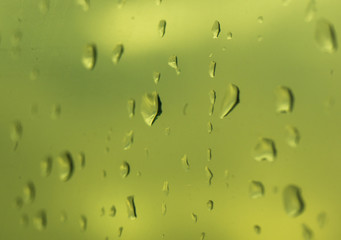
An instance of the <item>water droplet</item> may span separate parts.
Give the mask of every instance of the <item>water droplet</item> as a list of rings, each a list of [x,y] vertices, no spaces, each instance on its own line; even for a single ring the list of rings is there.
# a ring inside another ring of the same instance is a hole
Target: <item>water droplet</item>
[[[165,202],[162,202],[161,210],[161,214],[164,216],[165,216],[167,211],[167,207]]]
[[[36,193],[35,186],[33,182],[29,182],[24,186],[23,191],[23,199],[26,204],[32,203],[34,201]]]
[[[190,169],[190,166],[189,161],[186,153],[181,159],[182,164],[185,169],[188,170]]]
[[[301,195],[301,191],[297,186],[293,185],[289,185],[284,189],[283,194],[283,200],[285,212],[290,216],[293,217],[295,217],[301,214],[304,210],[304,203],[303,199]]]
[[[208,133],[211,134],[213,130],[213,126],[211,122],[208,122],[207,126],[208,130]]]
[[[162,112],[162,107],[161,109],[162,104],[159,95],[155,91],[151,93],[147,93],[142,97],[141,110],[141,114],[143,118],[143,119],[148,126],[152,126],[152,125],[161,114]]]
[[[86,11],[85,12],[89,10],[90,6],[90,0],[77,0],[78,5],[84,10],[82,11]]]
[[[84,46],[82,61],[84,67],[88,70],[93,70],[94,66],[95,67],[97,59],[97,49],[95,44],[88,44]]]
[[[274,141],[270,139],[266,138],[259,138],[254,148],[253,155],[255,160],[258,161],[264,161],[273,162],[275,159],[277,153],[276,150]]]
[[[85,153],[83,152],[79,152],[77,156],[78,161],[80,165],[81,169],[84,169],[86,164],[86,160]]]
[[[323,19],[319,19],[316,23],[315,33],[315,37],[317,45],[321,51],[329,53],[333,53],[336,52],[337,48],[337,39],[335,30],[333,24],[331,24],[328,20],[321,18]]]
[[[27,227],[29,223],[29,218],[27,214],[22,214],[19,221],[20,225]]]
[[[215,76],[216,67],[216,63],[215,61],[211,61],[209,65],[209,76],[212,78],[216,77]]]
[[[200,236],[200,240],[204,240],[205,238],[205,234],[206,236],[205,232],[202,232]]]
[[[307,22],[311,22],[315,16],[316,12],[316,0],[310,0],[306,8],[305,15],[305,21]]]
[[[263,16],[259,16],[257,19],[258,23],[263,23],[264,19],[263,20]]]
[[[169,57],[168,61],[168,65],[172,68],[176,70],[177,75],[181,74],[180,73],[180,70],[178,66],[178,57],[175,55],[173,55]]]
[[[123,44],[118,44],[114,49],[112,55],[112,60],[114,64],[118,64],[118,63],[120,60],[122,56],[124,51],[124,47]]]
[[[12,42],[12,46],[17,46],[21,43],[23,36],[22,32],[19,30],[17,30],[13,33],[11,41]]]
[[[60,217],[59,218],[61,223],[65,223],[67,220],[67,216],[66,212],[62,211],[60,213]]]
[[[211,148],[208,148],[207,151],[207,160],[210,161],[211,161],[212,157],[212,152]]]
[[[41,174],[42,177],[48,177],[51,173],[52,172],[53,160],[51,156],[47,156],[46,158],[42,160],[40,164]]]
[[[129,118],[133,118],[135,114],[135,100],[133,99],[129,99],[127,103],[128,115]]]
[[[39,5],[38,3],[38,7],[41,13],[44,15],[49,11],[50,4],[50,0],[40,0]]]
[[[59,168],[59,177],[61,181],[67,181],[72,177],[74,168],[73,160],[71,154],[67,151],[63,153],[57,158],[57,160]]]
[[[168,181],[164,181],[163,185],[162,190],[165,194],[166,195],[170,194],[169,193],[169,182]]]
[[[104,216],[105,214],[105,208],[103,207],[102,206],[100,216]]]
[[[206,175],[208,179],[208,183],[210,186],[212,181],[213,175],[213,174],[209,167],[207,166],[205,166],[205,169]]]
[[[322,212],[318,214],[317,217],[317,222],[320,228],[323,228],[325,225],[327,221],[327,214],[324,212]]]
[[[261,227],[259,225],[255,225],[254,228],[254,230],[256,234],[260,234],[261,232]]]
[[[310,227],[309,228],[306,224],[302,224],[302,233],[304,240],[312,240],[313,238],[313,232]]]
[[[52,107],[51,113],[51,117],[52,119],[56,119],[60,118],[62,109],[61,110],[61,105],[59,104],[54,104]]]
[[[30,107],[30,112],[32,116],[33,117],[37,116],[39,112],[39,108],[38,104],[32,104]]]
[[[198,216],[194,213],[191,214],[192,219],[196,224],[198,220]]]
[[[107,174],[106,170],[102,170],[102,174],[103,178],[106,178]]]
[[[213,90],[212,89],[209,93],[209,101],[210,103],[209,116],[212,116],[214,111],[214,107],[216,99],[216,92]]]
[[[45,210],[41,210],[37,212],[34,217],[33,220],[34,225],[37,230],[41,231],[45,229],[46,229],[47,225],[47,215]]]
[[[184,115],[186,116],[187,114],[188,103],[186,103],[183,108],[183,112],[182,110],[183,114]]]
[[[131,219],[136,219],[137,217],[136,213],[136,209],[134,200],[134,196],[128,196],[126,200],[126,202],[128,213],[128,217]]]
[[[287,87],[281,86],[275,91],[276,99],[276,112],[279,113],[288,113],[292,112],[294,101],[294,96],[291,90]]]
[[[222,119],[228,115],[236,106],[239,102],[239,89],[236,85],[232,84],[229,84],[226,90],[225,94],[223,98],[220,117]]]
[[[287,144],[291,147],[297,147],[297,146],[299,143],[300,139],[300,135],[298,129],[292,126],[287,126],[286,129],[287,133],[287,137],[286,140]]]
[[[158,27],[159,33],[161,38],[165,35],[166,25],[166,20],[160,20]]]
[[[219,34],[221,29],[220,30],[220,25],[219,21],[216,20],[216,22],[215,20],[211,29],[211,31],[213,38],[218,38]]]
[[[123,227],[122,226],[118,228],[118,237],[121,237],[123,232]]]
[[[159,72],[153,72],[153,80],[156,85],[158,84],[161,76],[161,73]]]
[[[14,152],[17,148],[20,140],[21,140],[23,133],[23,127],[21,122],[17,120],[12,123],[10,133],[10,137],[12,141],[14,144]]]
[[[215,203],[211,200],[210,199],[207,203],[207,207],[210,211],[213,210],[214,204]]]
[[[232,32],[228,32],[227,35],[227,40],[231,40],[232,38]]]
[[[21,209],[23,206],[24,201],[23,200],[21,197],[16,197],[14,200],[13,204],[14,208],[19,209]]]
[[[134,133],[132,129],[131,131],[127,132],[124,137],[123,140],[123,149],[126,150],[130,149],[131,148],[134,141]]]
[[[87,227],[87,220],[86,216],[82,215],[81,215],[79,219],[79,223],[81,231],[86,231]]]
[[[125,178],[129,175],[130,171],[130,165],[125,161],[120,165],[120,169],[121,175],[124,179]]]
[[[114,205],[110,208],[109,212],[109,216],[114,217],[115,216],[117,211],[115,206]]]
[[[265,192],[264,185],[259,181],[251,181],[249,187],[249,192],[250,198],[255,199],[263,197]]]

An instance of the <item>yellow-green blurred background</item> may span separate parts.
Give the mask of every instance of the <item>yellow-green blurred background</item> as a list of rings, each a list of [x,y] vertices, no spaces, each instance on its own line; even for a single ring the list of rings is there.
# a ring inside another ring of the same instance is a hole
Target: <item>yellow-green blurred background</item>
[[[341,107],[340,52],[329,53],[321,50],[316,40],[316,24],[319,19],[326,19],[334,26],[336,37],[341,37],[341,2],[334,0],[316,0],[310,21],[306,20],[309,1],[285,0],[237,0],[161,0],[96,0],[85,1],[67,0],[0,0],[0,176],[1,196],[0,239],[201,239],[203,232],[206,239],[264,240],[311,239],[303,234],[303,224],[313,232],[313,239],[340,239],[341,208],[340,163]],[[305,206],[303,213],[295,218],[286,214],[283,203],[283,189],[290,184],[300,187]],[[142,96],[153,91],[158,92],[162,105],[162,113],[151,126],[146,125],[141,115]],[[276,146],[277,156],[274,162],[256,162],[252,153],[258,139],[262,137],[272,139]],[[225,91],[229,83],[238,85],[240,102],[225,118],[220,119],[220,108]],[[276,89],[282,85],[290,88],[295,98],[292,112],[281,114],[276,112]],[[73,174],[67,182],[60,181],[57,157],[68,150],[75,161]],[[86,69],[81,62],[86,44],[94,44],[97,48],[97,59],[93,70]],[[15,199],[23,196],[23,188],[30,181],[34,183],[36,193],[33,202],[15,208]],[[251,199],[249,191],[250,181],[261,181],[266,193],[258,199]],[[301,138],[296,148],[287,144],[287,125],[296,127]],[[41,176],[41,162],[49,156],[53,158],[51,176]],[[14,122],[21,122],[22,134],[15,149],[11,133]],[[46,228],[40,232],[35,225],[35,215],[42,210],[46,213]],[[126,202],[128,196],[134,196],[137,218],[129,219]],[[120,43],[125,48],[118,64],[112,63],[112,51]],[[209,93],[212,89],[216,91],[217,99],[213,115],[209,116]],[[136,103],[135,116],[130,119],[127,108],[128,99],[134,99]],[[132,146],[125,151],[123,140],[132,129],[134,134]],[[168,65],[168,58],[177,55],[180,74]],[[221,29],[218,39],[212,38],[211,27],[217,19]],[[123,179],[119,167],[125,160],[130,166],[130,174]],[[166,23],[165,35],[161,38],[158,28],[159,22],[164,19]],[[208,72],[211,60],[216,62],[215,78],[211,78]],[[187,171],[180,160],[186,153],[190,167]],[[86,229],[82,231],[79,222],[82,215],[87,219]],[[153,72],[161,72],[160,82],[156,85],[153,79]],[[82,152],[85,156],[85,168],[81,167],[78,156]],[[169,195],[162,191],[165,180],[169,182]],[[213,177],[209,186],[206,167],[212,171]],[[114,218],[108,213],[113,205],[118,209]],[[214,203],[213,211],[209,211],[206,204],[211,199]],[[207,159],[207,149],[212,149],[212,160]],[[321,225],[318,220],[319,213],[326,216]],[[162,215],[162,203],[167,205],[167,213]],[[59,219],[62,213],[68,216],[64,223]],[[212,122],[213,130],[208,134],[208,122]],[[258,235],[254,229],[256,224],[262,228]],[[28,223],[20,223],[24,215]],[[197,222],[193,221],[192,214],[197,215]],[[119,227],[124,227],[119,238]],[[231,31],[232,39],[227,38]]]

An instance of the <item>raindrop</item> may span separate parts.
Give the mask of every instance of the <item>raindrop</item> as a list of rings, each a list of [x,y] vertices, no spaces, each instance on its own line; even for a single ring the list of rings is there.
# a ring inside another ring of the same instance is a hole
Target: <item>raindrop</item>
[[[327,20],[323,18],[321,18],[316,22],[315,35],[316,42],[318,46],[321,51],[329,53],[333,53],[336,52],[337,48],[337,39],[335,30],[333,24],[332,24]]]
[[[54,104],[52,107],[51,114],[51,118],[54,119],[58,119],[60,117],[62,109],[61,111],[61,105],[59,104]]]
[[[158,84],[161,76],[161,73],[159,72],[153,72],[153,80],[156,85]]]
[[[216,67],[216,63],[215,61],[211,61],[209,65],[209,76],[212,78],[216,77],[215,76]]]
[[[94,66],[95,67],[97,59],[97,49],[95,44],[88,44],[84,46],[82,61],[84,67],[88,70],[93,70]]]
[[[122,226],[118,228],[118,237],[121,237],[123,232],[123,227]]]
[[[86,231],[87,227],[87,220],[86,216],[82,215],[81,215],[79,219],[79,224],[81,231]]]
[[[48,0],[40,0],[39,5],[38,3],[38,7],[41,13],[45,15],[49,10],[50,5],[50,1]]]
[[[210,122],[209,121],[207,125],[208,133],[211,134],[212,133],[213,127],[212,123]]]
[[[290,216],[293,217],[295,217],[303,213],[304,209],[304,203],[303,199],[301,195],[301,191],[297,186],[293,185],[289,185],[284,189],[283,194],[283,200],[285,212]]]
[[[77,156],[77,158],[81,167],[81,169],[84,169],[86,164],[86,160],[85,153],[83,152],[79,152]]]
[[[287,137],[286,140],[287,144],[291,147],[297,147],[297,146],[299,143],[300,139],[300,135],[298,129],[292,126],[287,126],[286,129],[287,133]]]
[[[310,22],[314,19],[316,12],[316,0],[310,0],[306,8],[305,15],[305,20],[306,22]]]
[[[318,214],[317,217],[317,222],[320,228],[323,228],[325,225],[327,221],[327,214],[324,212],[322,212]]]
[[[158,27],[159,33],[161,38],[165,35],[166,25],[166,20],[160,20]]]
[[[312,229],[305,224],[302,224],[302,233],[304,240],[312,240],[313,238],[313,233]]]
[[[36,193],[35,186],[33,182],[29,182],[24,186],[23,191],[23,199],[26,204],[31,203],[34,201]]]
[[[142,97],[141,110],[141,114],[143,118],[143,119],[148,126],[152,126],[156,119],[160,116],[162,112],[162,107],[161,109],[162,104],[159,95],[155,91],[151,93],[147,93]]]
[[[258,23],[263,23],[264,19],[263,20],[263,16],[259,16],[257,19]]]
[[[20,225],[25,226],[25,227],[28,226],[29,222],[29,218],[27,214],[22,214],[19,221]]]
[[[130,171],[130,165],[125,161],[120,165],[120,169],[121,175],[124,179],[125,178],[129,175]]]
[[[118,63],[120,60],[124,51],[124,48],[123,44],[118,44],[114,49],[112,55],[112,60],[114,64],[118,64]]]
[[[133,118],[135,114],[135,100],[133,99],[129,99],[127,103],[128,115],[129,118]]]
[[[180,70],[178,66],[178,59],[176,55],[171,55],[173,56],[170,56],[168,60],[168,64],[171,68],[175,69],[177,74],[179,75],[180,74]]]
[[[212,181],[213,175],[213,174],[211,170],[209,170],[211,169],[207,167],[209,166],[205,166],[205,169],[206,175],[208,179],[208,183],[210,186]]]
[[[161,210],[161,214],[164,216],[165,216],[167,211],[167,207],[165,202],[162,202]]]
[[[211,161],[212,157],[212,152],[211,148],[208,148],[207,151],[207,160],[210,161]]]
[[[34,217],[33,220],[34,225],[37,230],[41,231],[45,229],[46,229],[47,225],[47,215],[45,210],[41,210],[37,212]]]
[[[256,234],[260,234],[261,232],[261,227],[258,225],[254,225],[254,230]]]
[[[192,220],[196,223],[197,223],[198,217],[195,213],[193,213],[191,214]]]
[[[254,148],[253,153],[254,159],[257,161],[265,161],[272,162],[275,160],[277,152],[276,151],[275,144],[273,140],[266,138],[259,138]]]
[[[189,161],[186,153],[181,159],[182,164],[185,169],[188,170],[190,169],[190,166]]]
[[[113,205],[112,205],[109,211],[109,216],[114,217],[115,216],[117,211],[115,206]]]
[[[85,12],[89,10],[90,4],[90,0],[76,0],[78,5],[84,10],[82,11],[86,11]]]
[[[220,30],[220,25],[219,21],[216,20],[216,22],[215,20],[211,29],[211,31],[213,38],[218,38],[219,34],[221,29]]]
[[[23,127],[21,122],[17,120],[12,123],[10,133],[10,138],[14,144],[14,152],[17,148],[20,140],[21,140],[23,133]]]
[[[126,150],[130,149],[131,148],[134,141],[134,133],[132,129],[131,131],[127,132],[124,137],[123,140],[123,149]]]
[[[67,216],[66,212],[62,211],[60,213],[60,217],[59,218],[61,223],[65,223],[67,220]]]
[[[281,86],[275,91],[276,99],[276,112],[279,113],[288,113],[292,112],[294,101],[294,96],[291,90],[287,87]]]
[[[21,197],[16,197],[14,200],[13,204],[14,208],[19,209],[21,209],[23,206],[24,201],[23,200]]]
[[[250,198],[255,199],[263,197],[265,192],[264,185],[259,181],[251,181],[249,187],[249,192]]]
[[[162,189],[162,190],[165,194],[166,195],[168,196],[169,192],[169,182],[168,181],[164,181],[164,183]]]
[[[73,160],[71,154],[67,151],[63,153],[57,158],[57,160],[59,168],[59,177],[61,181],[67,181],[71,178],[73,174],[74,166]]]
[[[214,202],[211,200],[210,200],[205,204],[207,204],[207,208],[211,211],[212,211],[214,206]]]
[[[213,90],[212,89],[209,93],[209,101],[210,103],[209,116],[212,116],[214,111],[214,107],[216,99],[216,92]]]
[[[228,32],[227,35],[227,40],[231,40],[232,38],[232,32]]]
[[[225,94],[223,98],[220,117],[222,119],[228,115],[236,106],[239,102],[239,89],[236,85],[232,84],[229,84],[226,90]]]
[[[128,196],[126,200],[126,202],[128,213],[128,217],[131,219],[136,219],[137,217],[136,213],[136,209],[134,200],[134,196]]]
[[[42,160],[40,164],[41,174],[42,177],[47,177],[51,174],[52,170],[53,158],[51,156],[47,156],[46,158]]]

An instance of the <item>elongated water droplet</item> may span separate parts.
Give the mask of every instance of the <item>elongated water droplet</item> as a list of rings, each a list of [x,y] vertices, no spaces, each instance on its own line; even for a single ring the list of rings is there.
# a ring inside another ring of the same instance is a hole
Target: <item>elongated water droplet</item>
[[[185,169],[188,170],[190,169],[190,166],[189,161],[186,153],[181,159],[182,164]]]
[[[250,198],[255,199],[263,197],[265,192],[264,185],[259,181],[251,181],[249,187],[249,192]]]
[[[286,140],[287,144],[291,147],[297,147],[297,146],[299,143],[300,139],[300,135],[298,129],[292,126],[286,126],[287,136]]]
[[[88,70],[93,70],[94,66],[95,67],[97,59],[97,49],[95,44],[86,44],[83,51],[82,62],[84,67]]]
[[[124,47],[123,44],[118,44],[114,49],[112,55],[112,60],[114,64],[118,64],[118,63],[120,60],[122,56],[124,51]]]
[[[227,35],[227,40],[231,40],[232,38],[232,32],[228,32]]]
[[[84,10],[82,11],[86,11],[85,12],[89,10],[90,6],[90,0],[76,0],[78,5]]]
[[[36,191],[35,186],[33,182],[29,182],[24,186],[23,191],[23,199],[26,204],[32,203],[34,200],[36,195]]]
[[[122,226],[118,228],[118,237],[121,237],[123,232],[123,227]]]
[[[129,118],[133,118],[135,114],[135,100],[133,99],[129,99],[127,105],[128,112],[128,116]]]
[[[109,211],[109,216],[114,217],[115,216],[117,211],[115,206],[113,205],[112,205]]]
[[[161,73],[159,72],[153,72],[153,80],[156,85],[158,84],[161,76]]]
[[[210,211],[213,210],[214,204],[212,200],[209,200],[207,203],[207,207]]]
[[[216,67],[216,63],[215,61],[211,61],[209,65],[209,69],[208,73],[209,71],[209,76],[212,78],[216,77],[215,76]]]
[[[22,214],[19,221],[20,225],[21,225],[25,227],[27,227],[29,223],[29,218],[27,214]]]
[[[277,153],[276,152],[275,144],[273,140],[266,138],[259,138],[254,148],[253,153],[254,159],[257,161],[264,161],[273,162],[275,159]]]
[[[212,157],[212,152],[211,148],[208,148],[207,151],[207,161],[211,161]]]
[[[105,208],[103,207],[102,206],[100,216],[104,216],[105,214]]]
[[[43,177],[47,177],[51,174],[52,170],[53,162],[53,158],[51,156],[47,156],[46,158],[42,160],[40,164],[41,172],[41,176]]]
[[[196,224],[198,220],[198,218],[197,214],[193,213],[191,215],[192,219]]]
[[[130,149],[131,148],[134,141],[134,133],[132,129],[131,131],[127,132],[124,137],[123,140],[123,149],[126,150]]]
[[[67,181],[71,178],[73,174],[74,166],[73,160],[71,154],[67,151],[63,153],[57,158],[57,160],[59,168],[59,177],[61,181]]]
[[[81,215],[79,219],[79,224],[81,231],[86,231],[88,222],[87,223],[87,219],[86,216],[82,215]]]
[[[51,113],[51,117],[52,119],[56,119],[60,118],[62,110],[62,109],[60,104],[55,104],[52,106]]]
[[[45,228],[46,230],[47,224],[47,215],[45,210],[39,210],[35,215],[33,219],[33,223],[36,229],[40,231],[44,230]]]
[[[211,185],[213,176],[213,174],[209,167],[207,166],[205,166],[205,169],[206,175],[208,179],[208,184]]]
[[[10,131],[10,137],[11,139],[14,144],[14,152],[17,148],[20,140],[21,140],[23,133],[23,127],[21,122],[17,120],[12,123]]]
[[[316,0],[310,0],[306,8],[305,15],[305,20],[306,22],[310,22],[314,19],[316,12]]]
[[[170,135],[170,127],[166,127],[165,130],[165,135],[168,136]]]
[[[38,3],[38,7],[41,13],[45,15],[49,10],[50,6],[50,0],[40,0],[39,5]]]
[[[302,231],[303,239],[306,240],[312,240],[313,238],[313,234],[314,236],[312,229],[305,224],[302,224]]]
[[[296,217],[303,213],[304,209],[304,203],[303,199],[301,195],[301,191],[297,186],[293,185],[289,185],[284,189],[283,194],[283,200],[285,212],[290,216],[292,217]]]
[[[85,153],[83,152],[79,152],[77,156],[78,161],[80,165],[81,169],[84,169],[86,164],[86,160]]]
[[[219,21],[215,20],[217,21],[214,21],[213,26],[212,25],[211,31],[213,38],[218,38],[221,28],[220,30],[220,25]]]
[[[148,126],[152,126],[152,125],[161,114],[162,113],[161,102],[159,95],[155,91],[151,93],[147,93],[142,97],[141,110],[141,114],[143,118],[143,119]]]
[[[160,20],[158,27],[159,33],[161,38],[165,35],[166,27],[166,20]]]
[[[332,24],[327,20],[323,18],[321,18],[316,22],[315,33],[315,37],[317,45],[321,51],[329,53],[333,53],[336,52],[338,46],[337,42],[337,38],[335,30],[333,24]]]
[[[205,232],[202,232],[200,236],[200,240],[204,240],[205,238],[205,234],[206,236]]]
[[[216,92],[213,90],[212,89],[209,93],[209,99],[210,105],[209,112],[209,116],[213,115],[215,102],[216,100]]]
[[[161,209],[161,213],[164,217],[165,216],[167,211],[167,207],[165,202],[162,202]]]
[[[254,228],[254,230],[256,234],[260,234],[261,232],[261,227],[259,225],[255,225]]]
[[[207,127],[209,135],[210,134],[211,134],[213,130],[213,126],[211,122],[208,122]]]
[[[276,98],[276,112],[279,113],[288,113],[292,112],[294,101],[294,96],[292,92],[288,87],[282,86],[278,88],[277,88],[275,92]]]
[[[136,219],[137,217],[135,204],[134,200],[134,196],[128,196],[126,200],[126,202],[128,213],[128,217],[131,219]]]
[[[129,175],[130,171],[130,165],[125,161],[120,165],[120,169],[121,175],[124,179],[125,178]]]
[[[236,106],[239,102],[239,89],[237,86],[233,84],[229,84],[225,93],[222,101],[220,118],[222,119],[230,113]]]
[[[168,181],[164,181],[164,183],[162,189],[162,190],[165,194],[166,195],[170,194],[169,193],[169,182]]]
[[[178,66],[178,57],[175,55],[171,55],[173,56],[170,56],[168,60],[168,64],[171,68],[175,69],[177,74],[179,75],[180,74],[180,70]]]
[[[327,214],[324,212],[322,212],[318,214],[317,217],[317,222],[320,228],[323,228],[325,225],[327,221]]]

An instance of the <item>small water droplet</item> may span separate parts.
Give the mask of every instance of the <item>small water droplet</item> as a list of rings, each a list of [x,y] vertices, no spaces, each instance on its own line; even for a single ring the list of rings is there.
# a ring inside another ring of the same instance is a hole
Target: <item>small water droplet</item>
[[[25,227],[27,227],[29,223],[29,218],[27,214],[22,214],[19,221],[20,225],[21,225]]]
[[[200,236],[200,240],[204,240],[205,238],[205,234],[206,236],[205,232],[202,232]]]
[[[109,211],[109,216],[114,217],[115,216],[117,211],[115,206],[113,205],[112,205]]]
[[[287,144],[291,147],[297,147],[299,143],[300,139],[300,135],[298,129],[292,126],[288,126],[290,125],[286,126],[287,136],[286,140]]]
[[[211,200],[210,200],[205,204],[207,204],[207,208],[211,211],[212,211],[214,206],[214,202]]]
[[[39,112],[39,108],[38,104],[32,104],[30,107],[30,112],[32,116],[32,117],[36,117],[37,116]]]
[[[186,153],[181,159],[182,164],[185,169],[188,170],[190,169],[190,166],[189,161]]]
[[[212,133],[213,127],[212,123],[210,122],[209,121],[207,125],[208,133],[211,134]]]
[[[127,103],[128,115],[129,118],[133,118],[135,114],[135,100],[133,99],[129,99]]]
[[[166,195],[168,196],[169,192],[169,182],[168,181],[164,181],[163,185],[162,190],[165,194]]]
[[[36,194],[35,186],[33,182],[29,182],[24,186],[23,191],[23,199],[26,204],[32,203],[34,201]]]
[[[216,63],[215,61],[211,61],[209,65],[209,76],[212,78],[216,77],[215,76],[216,67]]]
[[[54,104],[52,107],[51,113],[51,117],[52,119],[56,119],[60,118],[62,109],[60,104]]]
[[[186,116],[187,115],[188,103],[186,103],[183,108],[183,112],[182,110],[183,114],[184,115]]]
[[[71,178],[73,174],[74,166],[73,160],[71,154],[67,151],[63,153],[57,158],[57,160],[59,168],[59,177],[61,181],[67,181]]]
[[[167,207],[165,202],[162,202],[161,210],[161,214],[164,216],[165,216],[167,211]]]
[[[254,230],[256,234],[260,234],[261,232],[261,227],[258,225],[254,225]]]
[[[114,49],[112,55],[112,60],[114,64],[118,64],[118,63],[120,60],[122,56],[124,51],[124,47],[123,44],[118,44]]]
[[[165,135],[168,136],[170,135],[170,127],[166,127],[165,130]]]
[[[101,209],[100,216],[104,216],[105,214],[105,208],[103,206]]]
[[[221,111],[220,118],[222,119],[228,115],[236,106],[239,102],[239,89],[236,85],[232,84],[229,84],[225,92],[222,102],[221,107]]]
[[[329,53],[333,53],[336,52],[338,46],[337,45],[337,38],[335,30],[333,24],[331,23],[327,20],[323,18],[321,18],[316,22],[315,33],[315,38],[317,45],[321,51]]]
[[[323,228],[325,225],[327,221],[327,214],[324,212],[322,212],[318,214],[317,217],[317,222],[320,228]]]
[[[217,38],[218,38],[219,35],[221,30],[219,21],[216,20],[216,22],[215,20],[211,29],[211,32],[214,39]]]
[[[18,119],[11,124],[10,134],[10,138],[14,144],[14,152],[17,148],[20,140],[21,140],[23,133],[23,128],[22,124]]]
[[[304,210],[304,203],[303,199],[301,195],[301,191],[297,186],[293,185],[289,185],[284,189],[283,194],[283,200],[285,212],[290,216],[293,217],[299,216]]]
[[[259,138],[254,148],[253,155],[255,160],[258,161],[264,161],[273,162],[275,159],[277,154],[275,144],[273,140],[266,138]]]
[[[23,206],[24,201],[23,200],[21,197],[16,197],[14,200],[13,204],[14,208],[19,209],[21,209]]]
[[[161,114],[162,112],[162,107],[161,109],[162,104],[159,96],[156,91],[155,91],[151,93],[147,93],[142,97],[141,110],[141,114],[143,118],[143,119],[148,126],[152,126],[152,125]]]
[[[214,107],[216,99],[216,92],[213,90],[212,89],[209,93],[209,99],[210,105],[209,112],[209,116],[212,116],[214,111]]]
[[[78,5],[84,10],[82,11],[86,11],[85,12],[89,10],[90,6],[90,0],[76,0]]]
[[[313,238],[313,234],[314,236],[312,229],[305,224],[302,224],[302,233],[304,240],[312,240]]]
[[[42,160],[40,164],[41,174],[42,177],[48,177],[51,173],[52,172],[53,160],[52,156],[47,156],[46,158]]]
[[[264,19],[263,20],[263,16],[259,16],[257,19],[258,23],[263,23]]]
[[[128,217],[131,219],[136,219],[137,217],[135,204],[134,200],[134,196],[128,196],[126,200],[126,202],[128,213]]]
[[[106,178],[107,176],[107,174],[106,169],[105,171],[103,168],[102,173],[103,178]]]
[[[94,66],[95,67],[97,59],[97,49],[95,44],[86,44],[83,51],[82,62],[84,67],[88,70],[93,70]]]
[[[80,165],[81,169],[84,169],[86,164],[86,160],[85,153],[83,152],[79,152],[77,156],[78,161]]]
[[[179,75],[180,74],[180,70],[178,66],[178,57],[175,55],[171,55],[173,56],[170,56],[168,60],[168,64],[171,68],[175,69],[177,74]]]
[[[67,220],[67,215],[65,211],[61,211],[60,214],[59,219],[61,223],[65,223]]]
[[[232,38],[232,32],[228,32],[227,35],[227,40],[231,40]]]
[[[33,221],[34,225],[37,230],[41,231],[45,229],[46,229],[47,225],[47,215],[45,210],[39,210],[35,215],[33,219]]]
[[[79,224],[81,231],[86,231],[88,222],[87,223],[87,219],[86,216],[82,215],[81,215],[79,219]]]
[[[212,157],[212,152],[211,148],[208,148],[207,151],[207,161],[211,161]]]
[[[125,161],[120,165],[120,169],[121,175],[124,179],[125,178],[129,175],[130,171],[130,165]]]
[[[205,169],[206,175],[208,179],[208,184],[211,185],[213,176],[213,174],[209,167],[207,166],[205,166]]]
[[[316,12],[316,0],[310,0],[306,8],[305,13],[305,20],[306,22],[310,22],[314,19]]]
[[[122,226],[118,228],[118,237],[121,237],[123,232],[123,227]]]
[[[165,35],[166,27],[166,20],[160,20],[158,27],[159,33],[161,38]]]
[[[265,192],[264,186],[262,182],[258,181],[251,181],[249,187],[249,192],[250,198],[255,199],[263,197]]]
[[[294,100],[294,96],[290,88],[284,86],[280,86],[282,87],[277,88],[275,92],[276,98],[276,112],[279,113],[288,113],[292,112],[293,108]]]
[[[124,137],[122,143],[123,141],[123,149],[126,150],[127,150],[131,148],[134,141],[134,133],[132,129],[131,131],[127,132]]]
[[[198,220],[198,218],[197,214],[193,213],[191,215],[192,219],[196,224]]]
[[[153,80],[156,85],[158,84],[161,76],[161,73],[159,72],[153,72]]]

